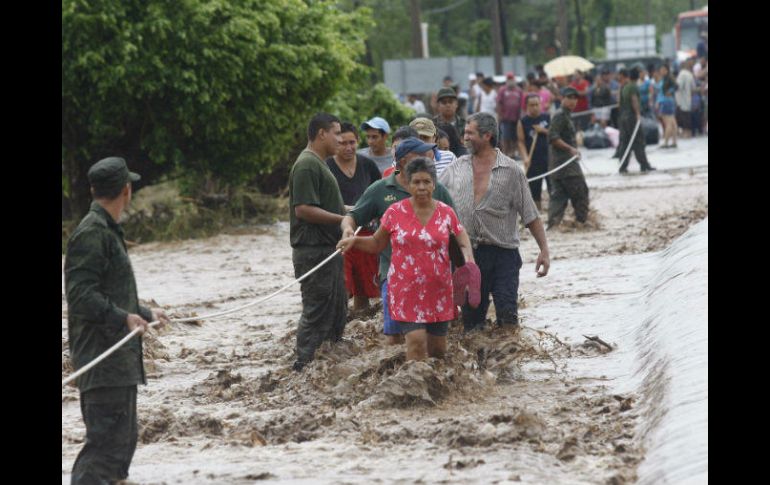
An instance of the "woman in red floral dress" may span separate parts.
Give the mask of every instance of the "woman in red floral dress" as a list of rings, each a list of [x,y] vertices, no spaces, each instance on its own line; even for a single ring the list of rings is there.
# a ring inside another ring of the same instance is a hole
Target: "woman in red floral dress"
[[[398,321],[406,337],[407,351],[407,360],[424,360],[426,356],[443,358],[446,350],[446,337],[449,321],[455,318],[456,308],[453,298],[452,276],[449,253],[449,240],[450,232],[455,235],[467,263],[473,263],[473,255],[469,238],[452,208],[444,203],[433,199],[432,194],[436,184],[436,173],[434,163],[426,158],[420,157],[410,162],[405,169],[411,197],[390,205],[381,219],[379,228],[373,236],[363,237],[355,236],[341,240],[337,247],[346,251],[354,247],[366,252],[378,253],[384,249],[390,240],[392,251],[391,265],[388,273],[389,295],[389,309],[392,319]]]

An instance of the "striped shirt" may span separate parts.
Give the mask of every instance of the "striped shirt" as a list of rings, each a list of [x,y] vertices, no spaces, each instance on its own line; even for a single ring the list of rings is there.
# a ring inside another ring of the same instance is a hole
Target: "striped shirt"
[[[448,165],[457,160],[457,158],[454,153],[450,151],[438,150],[439,156],[435,161],[435,165],[437,176],[441,174]]]
[[[466,229],[474,247],[481,244],[497,246],[508,249],[519,248],[519,237],[517,219],[517,213],[526,226],[539,217],[531,194],[524,170],[512,159],[504,155],[500,150],[496,148],[497,158],[491,172],[488,190],[476,205],[474,200],[472,155],[464,155],[444,170],[439,178],[439,182],[446,186],[455,204],[456,211],[461,223]]]

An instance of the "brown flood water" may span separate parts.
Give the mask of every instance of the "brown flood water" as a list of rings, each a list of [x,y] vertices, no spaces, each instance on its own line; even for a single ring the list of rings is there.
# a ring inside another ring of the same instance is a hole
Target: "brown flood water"
[[[301,374],[291,372],[297,318],[301,309],[298,286],[244,312],[195,324],[175,323],[144,340],[148,385],[139,388],[140,438],[129,477],[141,483],[253,483],[261,480],[289,483],[633,483],[646,450],[636,436],[640,423],[634,408],[638,395],[614,393],[600,372],[589,376],[569,370],[577,364],[599,366],[609,350],[594,342],[564,338],[557,323],[538,311],[541,304],[565,298],[563,285],[535,285],[533,276],[537,245],[525,229],[521,249],[524,262],[520,291],[523,328],[514,334],[493,328],[471,336],[462,335],[461,326],[451,327],[447,359],[404,363],[404,348],[384,345],[381,314],[349,322],[343,343],[322,346],[315,361]],[[293,279],[287,225],[283,222],[242,236],[223,235],[203,240],[141,245],[130,250],[140,293],[147,303],[164,307],[173,318],[202,315],[246,303],[278,289]],[[559,271],[560,260],[581,261],[660,250],[708,213],[708,171],[621,178],[614,176],[590,178],[592,214],[590,226],[578,228],[568,219],[561,230],[548,233],[552,262],[551,278],[571,279]],[[85,435],[75,387],[67,386],[62,392],[62,483],[69,483],[69,472]],[[587,278],[567,282],[572,300],[592,304],[598,292]],[[62,294],[62,378],[72,372],[66,348],[66,303]]]

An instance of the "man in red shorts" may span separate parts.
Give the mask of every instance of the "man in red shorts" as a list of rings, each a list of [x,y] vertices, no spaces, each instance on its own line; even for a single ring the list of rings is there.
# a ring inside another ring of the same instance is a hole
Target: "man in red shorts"
[[[341,192],[346,211],[351,210],[368,186],[381,178],[379,170],[374,161],[361,154],[357,154],[356,149],[359,141],[357,128],[350,123],[344,121],[341,125],[341,135],[342,141],[339,145],[337,154],[326,159],[327,165],[337,181]],[[378,256],[353,249],[344,253],[344,263],[345,283],[348,294],[353,297],[353,312],[360,312],[369,309],[369,298],[376,298],[381,295],[377,279],[378,267]],[[360,230],[359,235],[372,235],[375,228],[367,226]]]

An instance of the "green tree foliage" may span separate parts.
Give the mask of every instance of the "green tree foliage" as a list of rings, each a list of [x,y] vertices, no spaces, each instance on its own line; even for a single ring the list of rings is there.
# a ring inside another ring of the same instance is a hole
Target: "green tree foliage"
[[[393,92],[382,83],[378,83],[374,87],[363,89],[355,93],[340,93],[329,101],[326,106],[327,111],[336,115],[343,121],[348,121],[358,126],[365,121],[375,116],[379,116],[387,120],[393,131],[399,126],[408,124],[415,114],[414,110],[405,106],[394,96]],[[363,137],[361,141],[365,146]]]
[[[420,0],[421,21],[429,23],[429,48],[431,57],[462,56],[492,56],[490,0]],[[605,27],[654,23],[658,37],[671,31],[678,13],[690,10],[691,0],[579,0],[588,57],[603,57],[605,47]],[[523,55],[530,65],[547,62],[554,54],[548,50],[554,45],[558,16],[558,0],[501,0],[509,51],[513,55]],[[409,0],[339,0],[338,4],[348,11],[365,5],[377,12],[377,24],[368,33],[371,64],[379,79],[383,79],[382,64],[385,59],[411,58],[410,40],[411,34]],[[575,13],[575,0],[567,0],[566,5],[569,44],[565,53],[577,54],[577,23]],[[706,0],[694,1],[695,8],[701,8],[707,4]]]
[[[270,0],[62,0],[62,155],[75,217],[84,212],[88,198],[85,171],[96,159],[110,154],[143,153],[155,164],[193,174],[207,173],[236,184],[270,169],[303,140],[307,120],[339,92],[359,85],[368,72],[356,61],[364,52],[365,32],[373,27],[369,9],[342,12],[327,1]]]

